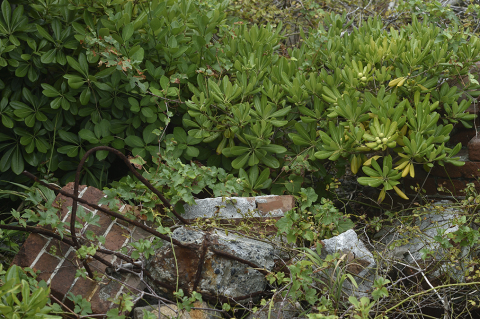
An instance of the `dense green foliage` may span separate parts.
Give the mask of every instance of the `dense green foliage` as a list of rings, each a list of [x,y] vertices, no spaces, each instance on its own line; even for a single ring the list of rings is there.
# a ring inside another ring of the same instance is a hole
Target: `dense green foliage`
[[[14,265],[5,271],[0,263],[0,318],[17,319],[23,318],[26,319],[40,318],[45,319],[60,319],[61,317],[52,313],[61,312],[61,307],[57,304],[50,305],[49,295],[51,290],[46,285],[44,281],[40,284],[32,277],[33,271],[27,272],[21,268]]]
[[[400,179],[445,163],[463,165],[455,156],[462,146],[447,144],[455,125],[470,127],[474,116],[465,112],[480,88],[472,68],[479,59],[480,41],[472,31],[462,28],[473,22],[466,16],[459,18],[437,2],[400,1],[395,20],[385,18],[390,12],[378,1],[372,5],[384,15],[366,18],[361,11],[344,14],[336,1],[285,1],[283,5],[269,1],[240,0],[236,1],[168,0],[140,1],[41,0],[37,2],[14,0],[1,2],[0,22],[0,186],[3,181],[22,182],[22,170],[37,171],[43,178],[60,180],[60,185],[70,181],[83,154],[94,146],[109,145],[131,156],[131,161],[180,211],[184,203],[192,204],[195,196],[220,196],[261,194],[295,194],[298,205],[275,224],[290,242],[309,244],[341,233],[355,225],[326,198],[349,168],[360,184],[380,188],[379,203],[390,189],[405,199]],[[307,249],[304,259],[289,265],[291,279],[281,272],[270,274],[270,283],[291,284],[290,297],[310,303],[326,313],[337,313],[338,309],[353,309],[357,318],[366,318],[378,299],[388,296],[386,278],[376,278],[372,303],[368,298],[341,300],[342,282],[353,279],[346,271],[339,254],[322,260],[315,251]],[[8,314],[19,313],[26,315],[50,312],[47,288],[30,289],[38,284],[32,280],[28,284],[20,270],[13,266],[5,275],[1,270],[0,305]],[[168,218],[158,212],[157,197],[146,191],[144,186],[129,176],[112,183],[101,203],[114,208],[118,197],[142,207],[130,217],[164,222]],[[55,194],[43,188],[27,189],[25,193],[3,192],[13,196],[23,196],[29,207],[12,211],[19,224],[49,225],[61,232],[68,228],[51,205]],[[86,162],[81,183],[105,187],[114,156],[100,150]],[[468,227],[466,219],[457,233],[434,239],[448,247],[451,239],[464,246],[474,246],[479,233]],[[336,270],[336,278],[324,285],[330,288],[327,299],[314,288],[313,266]],[[144,240],[132,244],[134,260],[150,256],[157,243]],[[94,253],[105,238],[87,232],[91,245],[76,250],[80,260]],[[87,314],[89,305],[79,296],[72,296],[76,313]],[[80,209],[77,217],[94,225],[98,220]],[[192,300],[178,291],[177,299],[188,309]],[[479,7],[472,5],[467,13],[480,12]],[[159,226],[158,231],[170,233],[169,227]],[[119,310],[112,310],[111,318],[119,317]],[[16,231],[4,231],[3,236],[14,235]],[[309,314],[309,318],[321,318],[322,314]],[[345,1],[355,8],[355,1]]]
[[[348,162],[354,174],[362,167],[366,176],[359,179],[359,183],[382,188],[379,201],[393,188],[401,197],[406,195],[396,186],[401,176],[413,175],[421,164],[428,170],[435,162],[461,164],[454,157],[460,146],[451,149],[445,146],[454,124],[460,121],[467,126],[474,116],[464,113],[470,102],[457,100],[465,89],[470,97],[479,95],[474,79],[460,92],[445,80],[467,75],[477,58],[480,48],[478,38],[457,28],[442,30],[426,21],[420,22],[413,16],[412,23],[398,30],[386,29],[380,19],[370,19],[358,28],[349,27],[345,15],[326,15],[322,25],[305,33],[301,28],[302,41],[297,48],[282,50],[282,26],[231,24],[224,11],[229,3],[184,1],[122,2],[96,2],[93,6],[80,0],[70,5],[65,1],[49,2],[39,5],[3,2],[0,32],[2,47],[0,84],[2,88],[0,142],[2,180],[33,166],[45,173],[54,172],[64,182],[71,180],[78,161],[87,149],[100,145],[107,145],[143,158],[149,163],[165,145],[165,133],[171,133],[178,144],[174,154],[185,162],[195,159],[206,165],[220,167],[245,180],[245,193],[298,193],[301,188],[313,186],[318,194],[325,196],[335,174],[341,177]],[[87,161],[83,183],[102,185],[106,182],[109,164],[115,159],[103,150]],[[374,153],[376,157],[370,161],[366,155]],[[376,160],[383,159],[383,167]]]

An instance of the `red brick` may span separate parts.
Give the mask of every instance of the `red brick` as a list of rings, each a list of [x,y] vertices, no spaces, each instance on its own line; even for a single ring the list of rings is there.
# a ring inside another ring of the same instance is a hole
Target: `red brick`
[[[267,197],[263,197],[257,200],[257,207],[259,211],[262,215],[266,215],[270,212],[277,210],[281,210],[284,214],[295,207],[295,198],[290,195],[285,195],[283,196]],[[265,202],[259,202],[259,200],[263,201]]]
[[[480,136],[475,136],[475,137],[471,139],[467,146],[468,148],[468,152],[469,160],[474,161],[480,161]]]
[[[480,176],[480,162],[477,162],[467,161],[464,166],[453,168],[452,166],[452,171],[455,170],[461,172],[461,175],[466,178],[474,179]]]
[[[65,219],[65,223],[67,223],[67,229],[70,230],[70,223],[72,214],[71,216],[71,214]],[[86,223],[79,218],[81,217],[78,217],[78,210],[77,208],[76,217],[76,221],[80,223],[84,226],[85,224]],[[76,231],[77,233],[81,230],[78,228],[76,228]],[[89,212],[87,211],[86,211],[87,213]],[[80,204],[79,207],[81,206]]]
[[[140,227],[136,227],[132,234],[132,241],[138,241],[139,239],[143,239],[148,237],[153,235]]]
[[[430,172],[431,175],[436,176],[448,178],[458,178],[462,176],[462,172],[460,168],[461,168],[448,163],[444,166],[438,165],[438,164],[433,167]]]
[[[97,214],[100,218],[98,222],[99,226],[90,225],[87,227],[87,231],[90,230],[94,232],[97,236],[99,235],[103,236],[104,233],[107,229],[109,225],[113,222],[112,217],[109,216],[101,212],[97,212]]]
[[[73,203],[73,199],[69,197],[59,194],[56,198],[53,204],[54,208],[55,207],[61,208],[62,218],[67,214],[69,210],[68,207],[71,207]],[[73,194],[74,183],[70,181],[66,186],[62,188],[62,190],[70,193]],[[79,188],[79,193],[80,193],[87,187],[84,185],[80,185]]]
[[[469,141],[476,136],[476,132],[477,131],[469,129],[471,130],[464,130],[458,131],[452,135],[451,136],[448,142],[448,144],[453,146],[459,143],[461,143],[464,147],[468,145]]]
[[[39,270],[40,272],[39,276],[37,278],[38,281],[43,280],[48,281],[60,261],[57,257],[52,256],[47,253],[43,253],[42,255],[37,262],[32,268],[35,270]]]
[[[106,268],[107,268],[107,265],[95,259],[89,263],[90,268],[91,266],[92,271],[96,271],[102,273],[104,273]],[[109,254],[97,253],[97,257],[98,256],[102,258],[108,262],[111,262],[114,256],[114,255]]]
[[[105,248],[108,249],[112,250],[116,250],[122,247],[125,242],[127,237],[125,236],[129,236],[129,232],[125,229],[117,225],[114,225],[106,237]]]
[[[51,254],[61,258],[65,255],[70,247],[68,244],[62,242],[55,239],[52,239],[52,240],[48,246],[47,245],[46,251]]]
[[[74,281],[76,273],[77,268],[76,263],[70,261],[75,255],[75,251],[71,251],[65,260],[56,273],[51,282],[51,286],[52,292],[54,291],[62,297],[67,293]]]
[[[83,296],[84,298],[88,300],[88,299],[97,285],[97,282],[94,281],[88,278],[85,278],[79,277],[72,288],[70,292],[76,296],[79,295]]]
[[[40,251],[45,245],[47,242],[49,240],[35,233],[29,235],[29,236],[16,255],[11,263],[23,267],[29,267],[35,259]]]
[[[82,197],[82,198],[90,203],[97,205],[99,200],[106,195],[99,189],[93,187],[89,187],[85,192]],[[95,209],[87,205],[85,205],[85,207],[93,211]]]

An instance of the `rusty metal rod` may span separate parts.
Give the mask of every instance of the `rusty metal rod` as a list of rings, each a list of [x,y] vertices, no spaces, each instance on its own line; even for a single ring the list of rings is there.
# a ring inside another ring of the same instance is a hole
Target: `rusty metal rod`
[[[199,283],[201,279],[201,275],[206,254],[208,249],[209,239],[208,235],[205,235],[203,241],[200,256],[199,261],[197,265],[197,269],[196,271],[194,283],[192,288],[192,292],[196,290]]]
[[[165,206],[170,208],[172,212],[182,223],[187,224],[191,223],[185,219],[176,211],[174,207],[152,184],[135,170],[132,166],[128,159],[124,154],[117,150],[113,148],[106,146],[97,146],[87,151],[82,158],[77,168],[74,187],[74,194],[77,195],[80,179],[81,171],[84,165],[90,154],[97,151],[101,150],[105,150],[114,154],[121,158],[128,168],[134,175],[138,179],[160,199]],[[74,208],[72,205],[72,215]],[[76,212],[76,206],[75,209]]]
[[[74,200],[74,204],[76,200],[81,203],[89,206],[106,214],[117,218],[132,224],[166,241],[170,241],[170,237],[166,235],[162,234],[154,229],[143,224],[135,220],[132,220],[127,218],[121,214],[111,211],[103,207],[96,205],[63,190],[55,186],[53,186],[42,181],[32,174],[24,170],[23,174],[35,181],[46,187]],[[197,245],[193,245],[196,247],[192,247],[192,245],[186,245],[177,240],[172,238],[172,241],[174,244],[184,248],[191,249],[198,249]]]
[[[251,267],[263,274],[266,275],[270,274],[269,273],[267,270],[259,268],[255,263],[249,261],[236,256],[232,254],[228,253],[212,248],[210,248],[211,251],[220,256],[221,256],[238,261],[242,263],[246,264]]]

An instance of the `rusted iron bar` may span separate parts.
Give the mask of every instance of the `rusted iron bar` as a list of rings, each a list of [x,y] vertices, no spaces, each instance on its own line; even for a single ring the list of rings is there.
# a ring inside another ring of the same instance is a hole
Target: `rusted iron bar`
[[[187,224],[191,223],[185,219],[176,211],[174,207],[152,184],[135,170],[132,166],[128,159],[124,154],[117,150],[113,148],[106,146],[99,146],[91,149],[86,152],[82,158],[77,168],[74,187],[74,194],[76,195],[78,192],[79,183],[80,181],[81,171],[86,161],[91,154],[96,151],[105,150],[114,154],[121,158],[128,168],[134,175],[138,179],[160,199],[165,206],[170,208],[172,212],[182,223]],[[72,215],[74,208],[72,205]]]
[[[96,205],[85,200],[77,196],[70,193],[66,192],[55,186],[53,186],[42,181],[32,174],[24,170],[23,174],[35,181],[46,187],[67,197],[71,198],[75,201],[77,201],[83,204],[90,206],[95,209],[101,211],[106,214],[117,218],[132,224],[166,241],[170,241],[170,237],[166,235],[162,234],[154,229],[143,224],[135,220],[132,220],[127,218],[121,214],[111,211],[103,207]],[[174,244],[184,248],[191,249],[198,249],[197,245],[192,246],[184,244],[177,240],[172,238],[172,241]]]
[[[59,235],[49,230],[37,227],[30,226],[26,226],[2,225],[0,223],[0,229],[14,230],[21,231],[27,231],[31,233],[35,233],[42,234],[48,236],[49,236],[63,242],[71,246],[74,246],[73,242],[67,238],[63,238]]]
[[[273,295],[273,293],[266,291],[259,291],[247,295],[241,296],[235,298],[219,295],[213,295],[205,293],[201,293],[203,299],[210,301],[214,303],[218,302],[225,303],[232,302],[236,304],[240,302],[237,301],[239,301],[260,296],[268,296]]]
[[[192,290],[192,292],[196,290],[201,278],[201,275],[206,254],[208,249],[209,239],[208,235],[205,235],[203,240],[199,261],[197,267],[195,278]]]
[[[236,256],[232,254],[228,253],[212,248],[210,248],[211,251],[220,256],[221,256],[238,261],[242,263],[246,264],[251,267],[263,274],[268,276],[269,272],[264,269],[259,268],[255,263],[249,261]]]

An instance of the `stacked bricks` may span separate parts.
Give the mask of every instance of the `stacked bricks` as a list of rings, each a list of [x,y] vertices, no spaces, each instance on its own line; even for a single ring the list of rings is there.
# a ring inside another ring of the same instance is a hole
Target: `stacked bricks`
[[[73,304],[68,298],[69,294],[80,295],[85,299],[90,301],[93,314],[104,314],[110,309],[118,307],[111,301],[124,294],[139,296],[144,287],[138,277],[131,273],[114,273],[110,276],[105,273],[107,266],[96,260],[91,261],[89,265],[92,271],[101,278],[98,282],[87,278],[75,277],[77,270],[83,268],[81,262],[76,256],[74,248],[60,241],[38,234],[30,234],[26,241],[14,259],[12,263],[22,267],[29,267],[39,272],[37,280],[43,280],[50,285],[52,295],[66,306],[73,310]],[[105,237],[105,245],[99,248],[115,251],[128,246],[129,242],[148,237],[148,233],[141,229],[111,217],[86,205],[81,205],[86,212],[99,217],[98,226],[84,224],[80,234],[84,234],[89,230],[93,231],[96,235]],[[91,204],[97,204],[104,195],[102,191],[92,187],[80,186],[78,197],[86,200]],[[61,215],[61,219],[69,224],[71,208],[73,200],[62,195],[58,195],[55,201]],[[115,265],[119,265],[120,261],[115,255],[96,253],[101,257]],[[73,194],[73,183],[69,183],[63,190]],[[120,208],[120,213],[126,209],[126,204]]]

